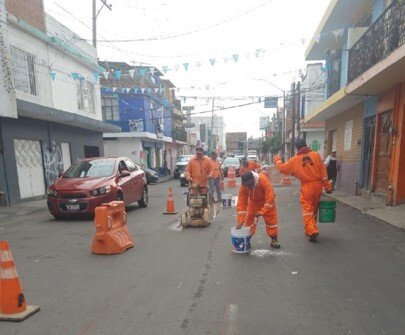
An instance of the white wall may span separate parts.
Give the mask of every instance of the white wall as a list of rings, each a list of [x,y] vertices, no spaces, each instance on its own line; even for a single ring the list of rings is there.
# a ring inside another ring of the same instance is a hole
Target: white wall
[[[103,140],[104,146],[104,155],[107,157],[113,157],[124,156],[129,158],[133,160],[136,164],[141,164],[142,162],[140,155],[142,148],[142,141],[138,139],[134,138],[118,138],[115,140]],[[146,156],[144,159],[146,160]]]
[[[57,109],[72,113],[79,114],[102,121],[100,87],[93,74],[98,70],[96,66],[97,62],[96,51],[91,45],[83,41],[78,41],[76,35],[47,14],[46,19],[46,24],[49,30],[48,36],[57,36],[65,39],[65,42],[73,47],[89,59],[93,61],[94,66],[69,52],[47,43],[41,39],[33,36],[30,32],[18,28],[13,23],[14,19],[11,15],[8,20],[8,24],[3,24],[5,33],[10,46],[13,46],[34,56],[35,58],[35,74],[37,95],[32,95],[27,93],[16,91],[16,98],[22,100]],[[93,97],[94,107],[93,111],[85,111],[79,110],[77,100],[77,92],[79,80],[74,80],[71,75],[72,72],[77,73],[84,78],[84,81],[88,81],[94,84],[94,93]],[[50,71],[56,72],[56,77],[54,81],[51,79]],[[10,48],[7,49],[10,58]]]
[[[312,142],[317,140],[320,145],[320,150],[317,152],[322,156],[320,157],[324,158],[324,142],[325,138],[324,137],[325,133],[323,129],[320,131],[312,131],[306,132],[306,142],[309,147],[310,147]]]
[[[306,115],[310,114],[313,111],[325,100],[325,91],[326,71],[322,69],[322,63],[316,63],[314,64],[308,64],[305,78],[302,82],[302,87],[303,95],[305,95],[305,111]]]

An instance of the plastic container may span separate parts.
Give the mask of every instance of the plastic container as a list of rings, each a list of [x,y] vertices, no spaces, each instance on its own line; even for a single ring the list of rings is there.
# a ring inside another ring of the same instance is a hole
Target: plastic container
[[[229,207],[230,209],[232,202],[232,195],[230,194],[223,194],[222,197],[223,207]]]
[[[237,253],[247,253],[249,252],[251,247],[250,242],[251,235],[250,230],[250,229],[246,227],[242,227],[238,230],[236,227],[232,227],[234,228],[231,228],[231,234],[232,252]]]
[[[238,202],[238,196],[232,196],[231,201],[231,205],[232,207],[236,207]]]
[[[188,190],[184,190],[182,193],[183,198],[186,203],[187,201],[187,199],[189,191]]]
[[[322,200],[324,201],[320,201],[319,208],[319,222],[322,223],[333,223],[335,222],[336,214],[336,201],[330,201]]]

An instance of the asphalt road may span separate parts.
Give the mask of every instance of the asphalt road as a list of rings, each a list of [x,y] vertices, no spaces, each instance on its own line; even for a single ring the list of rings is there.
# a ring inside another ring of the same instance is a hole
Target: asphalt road
[[[210,227],[178,229],[178,216],[164,216],[167,187],[173,186],[176,206],[181,212],[185,207],[178,181],[150,186],[150,206],[142,209],[135,204],[128,209],[128,226],[134,237],[135,247],[123,254],[110,256],[94,255],[90,250],[94,229],[92,221],[54,221],[45,211],[0,223],[0,239],[9,240],[28,303],[41,306],[40,312],[21,323],[0,323],[0,335],[18,334],[41,335],[54,334],[93,335],[128,334],[150,335],[193,334],[237,335],[246,334],[405,334],[405,232],[370,218],[349,207],[338,205],[336,224],[319,224],[320,232],[319,243],[309,243],[304,235],[296,186],[275,189],[280,221],[280,241],[282,248],[278,251],[272,251],[262,223],[252,241],[253,253],[244,255],[232,254],[230,242],[230,229],[235,222],[236,209],[221,209]]]

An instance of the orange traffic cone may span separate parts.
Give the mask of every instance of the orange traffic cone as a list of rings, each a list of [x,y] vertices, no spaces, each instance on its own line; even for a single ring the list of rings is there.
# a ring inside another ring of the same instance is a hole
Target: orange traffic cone
[[[20,282],[15,267],[13,258],[7,241],[0,241],[0,320],[5,321],[22,321],[40,310],[40,307],[36,306],[27,306]]]
[[[228,170],[228,175],[227,186],[225,187],[230,188],[234,188],[236,187],[236,183],[235,170],[233,166],[234,165],[231,165]]]
[[[167,203],[166,208],[166,212],[163,213],[166,214],[177,214],[178,212],[179,211],[175,211],[175,206],[173,197],[172,188],[169,188],[168,191]]]

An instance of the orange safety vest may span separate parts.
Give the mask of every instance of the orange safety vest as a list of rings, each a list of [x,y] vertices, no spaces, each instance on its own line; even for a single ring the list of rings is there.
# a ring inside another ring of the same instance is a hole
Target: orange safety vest
[[[208,178],[212,170],[212,166],[211,159],[205,156],[201,159],[196,158],[198,157],[194,157],[189,161],[185,170],[185,175],[187,179],[191,180],[193,184],[196,184],[201,187],[206,187],[208,182]]]

